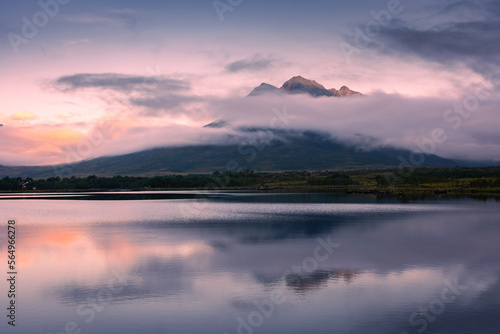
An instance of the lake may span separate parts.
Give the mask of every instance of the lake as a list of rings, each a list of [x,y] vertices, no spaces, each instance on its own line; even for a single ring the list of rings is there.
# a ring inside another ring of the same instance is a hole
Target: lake
[[[1,333],[121,333],[246,333],[307,333],[311,334],[336,333],[406,334],[419,333],[500,333],[500,205],[498,201],[448,198],[412,200],[333,194],[286,194],[235,192],[185,192],[100,193],[0,195],[0,237],[3,279],[0,287]],[[8,220],[15,220],[15,275],[8,274]],[[8,325],[11,299],[15,302],[15,327]],[[14,283],[15,298],[8,298],[10,283]]]

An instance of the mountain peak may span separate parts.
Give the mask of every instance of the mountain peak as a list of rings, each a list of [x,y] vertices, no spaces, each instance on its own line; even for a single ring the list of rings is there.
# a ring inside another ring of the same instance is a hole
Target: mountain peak
[[[290,79],[284,83],[282,88],[286,86],[297,84],[309,85],[311,86],[320,87],[324,88],[325,87],[313,80],[307,79],[299,75],[300,76],[295,76]]]
[[[280,89],[272,85],[266,83],[262,83],[261,85],[253,89],[253,91],[247,96],[257,96],[268,93],[275,93],[273,94],[279,93],[279,94],[283,93]]]
[[[265,83],[263,83],[259,86],[253,89],[251,93],[247,96],[257,96],[270,93],[279,94],[285,93],[290,94],[307,94],[316,97],[322,96],[333,97],[343,97],[359,95],[364,95],[358,92],[350,90],[347,86],[343,86],[338,90],[333,88],[331,89],[327,89],[322,85],[313,80],[307,79],[299,75],[293,77],[284,83],[281,88]]]
[[[359,96],[364,95],[356,91],[354,91],[350,89],[346,86],[342,86],[338,91],[339,95],[344,97],[353,96]]]
[[[207,128],[223,128],[227,126],[228,124],[227,122],[221,119],[218,119],[202,127]]]
[[[311,95],[315,97],[322,96],[333,96],[333,94],[329,91],[322,85],[313,80],[306,79],[301,76],[293,76],[290,80],[286,81],[280,89],[292,94],[302,93],[306,93]]]

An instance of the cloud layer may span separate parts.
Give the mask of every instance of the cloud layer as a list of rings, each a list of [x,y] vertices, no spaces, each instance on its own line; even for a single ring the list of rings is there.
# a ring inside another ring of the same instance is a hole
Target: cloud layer
[[[300,136],[301,131],[311,130],[327,134],[333,139],[351,143],[363,149],[384,146],[404,148],[414,151],[435,154],[449,158],[479,160],[500,160],[500,142],[498,108],[500,97],[493,86],[477,86],[472,92],[458,99],[442,98],[410,98],[395,94],[376,93],[369,96],[351,98],[313,97],[302,95],[283,96],[265,95],[257,97],[216,98],[201,96],[195,98],[190,95],[184,97],[171,95],[172,100],[165,99],[165,92],[160,90],[148,98],[118,99],[127,112],[107,115],[104,126],[102,120],[88,131],[71,131],[72,125],[35,125],[19,120],[15,129],[7,126],[0,129],[2,138],[0,149],[4,154],[1,164],[43,164],[76,161],[100,156],[124,154],[155,147],[212,144],[223,145],[232,144],[253,145],[266,144],[271,140],[280,138],[269,134],[268,130],[285,130]],[[141,81],[139,77],[96,75],[79,80],[80,76],[71,76],[74,89],[82,87],[102,87],[119,92],[129,89],[136,89]],[[206,128],[202,126],[217,119],[225,121],[227,125],[221,128]],[[24,159],[13,159],[17,151]],[[181,89],[188,86],[175,83],[175,87]],[[165,115],[176,115],[181,118],[169,118]],[[145,117],[145,109],[150,111],[149,117]],[[261,129],[249,133],[248,129]],[[495,82],[500,86],[500,79]]]
[[[134,91],[141,91],[155,89],[160,89],[166,91],[182,91],[189,90],[190,86],[188,82],[182,80],[172,79],[160,76],[139,76],[111,73],[81,73],[72,75],[60,77],[53,82],[53,85],[63,90],[74,90],[87,88],[108,89],[130,93]]]
[[[270,67],[274,65],[275,61],[270,58],[263,58],[257,55],[252,58],[235,61],[230,63],[226,67],[226,71],[234,73],[242,71],[261,71]]]

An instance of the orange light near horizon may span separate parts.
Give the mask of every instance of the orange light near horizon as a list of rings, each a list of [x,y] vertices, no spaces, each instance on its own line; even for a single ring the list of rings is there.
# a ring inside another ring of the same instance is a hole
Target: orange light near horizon
[[[84,138],[84,134],[78,131],[73,130],[66,128],[62,128],[60,129],[47,131],[40,136],[41,139],[53,142],[75,142],[80,140]]]
[[[31,112],[27,111],[19,111],[10,116],[10,117],[12,120],[19,121],[31,120],[38,119],[38,116]]]

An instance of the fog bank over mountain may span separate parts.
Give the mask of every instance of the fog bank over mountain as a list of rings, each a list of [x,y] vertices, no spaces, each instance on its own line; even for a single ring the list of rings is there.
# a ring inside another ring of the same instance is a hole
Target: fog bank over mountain
[[[80,82],[65,78],[65,90],[68,82],[72,82],[71,93],[84,89],[101,98],[110,111],[105,119],[98,120],[83,137],[75,136],[74,142],[57,144],[57,150],[43,138],[39,139],[25,134],[41,132],[38,126],[18,122],[16,129],[7,124],[1,128],[3,152],[0,161],[1,165],[39,165],[71,162],[105,156],[112,156],[161,147],[176,147],[188,145],[261,145],[276,139],[276,130],[287,131],[298,135],[304,131],[320,132],[331,140],[354,145],[365,150],[383,147],[400,148],[437,155],[445,158],[465,160],[500,160],[500,119],[498,115],[499,96],[497,85],[480,85],[465,92],[461,98],[409,97],[396,94],[374,93],[369,95],[337,96],[316,82],[295,76],[276,92],[274,88],[249,96],[221,98],[197,95],[189,87],[189,82],[179,83],[163,77],[157,90],[148,90],[140,86],[136,88],[134,78],[121,76],[116,80],[108,80],[113,74],[106,74],[107,84],[103,92],[102,75],[94,85],[93,76],[85,76],[85,88],[79,87]],[[68,136],[72,134],[59,125],[45,124],[42,131]],[[46,150],[46,154],[31,158],[17,154],[15,150]],[[120,86],[123,81],[127,84],[127,91]],[[175,90],[170,89],[175,82]]]

